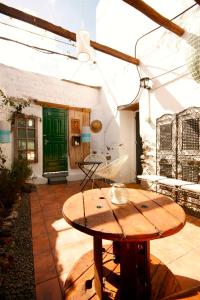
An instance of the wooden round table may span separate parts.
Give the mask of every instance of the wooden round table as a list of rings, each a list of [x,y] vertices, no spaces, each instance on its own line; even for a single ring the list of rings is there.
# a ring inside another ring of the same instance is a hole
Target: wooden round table
[[[150,240],[161,238],[174,234],[180,230],[185,224],[185,213],[181,207],[168,197],[145,190],[135,189],[127,189],[127,193],[128,203],[124,205],[115,205],[111,203],[111,188],[104,188],[100,189],[95,189],[76,194],[69,198],[65,203],[63,207],[63,215],[66,221],[76,229],[93,236],[94,284],[95,291],[98,297],[93,299],[105,299],[106,292],[104,278],[105,274],[102,250],[102,239],[113,240],[113,252],[115,256],[115,263],[120,265],[120,270],[116,271],[119,278],[119,288],[117,294],[119,300],[145,300],[152,299],[152,284],[151,267],[152,259],[150,255]],[[67,299],[75,299],[79,300],[84,299],[88,299],[77,295],[78,299],[72,291],[72,298],[69,293]],[[87,262],[82,260],[74,270],[76,274],[79,266],[86,264],[87,269]],[[69,282],[75,276],[71,273],[67,281],[67,287],[69,287]],[[89,278],[85,278],[86,285],[85,290],[87,287],[87,283]],[[172,287],[172,292],[176,291]]]

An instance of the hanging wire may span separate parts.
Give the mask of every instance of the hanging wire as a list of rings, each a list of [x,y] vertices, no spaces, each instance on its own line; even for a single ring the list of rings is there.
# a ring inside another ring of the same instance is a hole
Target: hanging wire
[[[142,35],[142,36],[138,38],[135,44],[134,51],[134,56],[137,57],[137,50],[138,42],[143,38],[153,32],[157,30],[162,27],[160,24],[159,26]],[[169,20],[172,21],[185,13],[191,9],[195,6],[199,4],[196,3],[187,8],[183,11],[174,17]],[[139,76],[140,80],[141,79],[141,75],[140,72],[139,67],[137,64],[136,66]]]
[[[67,57],[71,59],[77,60],[77,58],[73,56],[66,54],[62,53],[47,49],[39,47],[32,45],[27,44],[22,42],[20,42],[16,40],[11,39],[1,36],[0,35],[0,39],[11,42],[17,43],[17,44],[25,46],[33,49],[40,52],[47,54],[54,54]]]
[[[78,72],[82,67],[84,63],[85,62],[80,62],[80,63],[77,68],[72,74],[73,75],[71,75],[69,80],[72,80]]]
[[[138,38],[135,44],[134,49],[134,57],[137,58],[137,50],[138,42],[146,36],[162,27],[161,25],[160,25],[155,28],[144,34]],[[141,86],[139,86],[138,91],[136,95],[132,101],[128,104],[118,106],[117,109],[120,110],[121,110],[126,107],[130,106],[134,103],[137,103],[138,97],[140,93],[141,89]],[[187,8],[183,11],[174,17],[169,20],[171,21],[179,17],[191,9],[195,6],[199,4],[196,3]],[[178,66],[178,67],[171,70],[169,70],[166,72],[158,75],[158,76],[149,79],[151,80],[159,77],[169,73],[184,66],[183,64],[182,66]],[[139,65],[136,65],[136,67],[138,74],[140,81],[141,79],[140,69]]]
[[[116,98],[112,90],[112,89],[106,79],[103,75],[103,73],[97,61],[96,63],[97,69],[102,78],[104,83],[110,94],[112,98],[115,103],[116,107],[116,109],[115,113],[112,114],[111,117],[107,123],[103,132],[104,146],[103,144],[104,152],[106,152],[106,134],[113,121],[117,118],[118,112],[119,112],[117,108],[117,103]]]
[[[154,77],[151,77],[150,80],[156,79],[167,74],[175,71],[176,70],[181,68],[185,66],[187,64],[183,64],[183,65],[177,67],[173,69],[169,70],[164,73],[158,75]]]
[[[190,74],[190,72],[187,72],[181,75],[176,78],[164,83],[165,84],[161,84],[161,85],[156,87],[153,89],[154,91],[162,87],[172,83],[176,81],[176,80],[184,77]]]
[[[25,32],[30,33],[34,35],[40,36],[40,37],[55,41],[60,43],[74,47],[75,47],[75,43],[62,41],[55,38],[49,37],[35,32],[25,29],[22,28],[17,26],[13,25],[0,21],[0,24],[11,27],[15,29],[17,29]]]

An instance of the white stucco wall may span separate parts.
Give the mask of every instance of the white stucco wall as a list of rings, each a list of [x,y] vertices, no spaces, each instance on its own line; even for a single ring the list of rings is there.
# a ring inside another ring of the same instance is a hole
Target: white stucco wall
[[[65,81],[56,78],[24,71],[3,65],[0,65],[0,89],[2,89],[6,95],[25,98],[32,98],[37,100],[50,102],[58,104],[63,104],[78,107],[84,107],[91,108],[91,120],[96,119],[102,119],[103,109],[101,109],[100,101],[104,100],[99,88],[91,87]],[[38,128],[38,163],[32,164],[33,174],[38,180],[37,182],[46,182],[46,179],[42,179],[43,169],[43,164],[42,123],[42,107],[31,102],[31,106],[24,110],[25,113],[39,117]],[[12,163],[13,155],[13,137],[11,133],[11,143],[7,144],[0,144],[7,157],[8,164]],[[103,136],[100,134],[92,134],[92,142],[97,145],[103,145]],[[6,120],[9,118],[9,113],[4,109],[0,109],[0,120]],[[98,142],[94,141],[98,138]]]
[[[66,81],[56,78],[35,73],[23,71],[18,69],[6,66],[1,64],[0,67],[0,81],[1,87],[6,94],[11,96],[38,99],[36,100],[52,102],[58,104],[62,104],[79,107],[86,107],[90,108],[96,105],[98,101],[99,89],[94,87],[90,87],[75,83]]]
[[[136,136],[135,134],[136,130],[135,125],[135,113],[131,111],[122,111],[120,114],[120,135],[121,133],[120,139],[124,146],[120,148],[120,155],[123,154],[121,155],[128,153],[129,155],[129,159],[126,163],[126,164],[122,169],[121,176],[122,174],[122,182],[130,181],[131,182],[136,181],[135,173],[136,167],[136,144],[134,141],[136,140]]]
[[[196,6],[175,20],[185,31],[183,36],[179,37],[172,33],[161,28],[150,34],[143,39],[142,38],[138,44],[138,50],[141,54],[141,58],[142,63],[140,67],[140,71],[143,77],[147,77],[152,78],[152,89],[144,92],[140,99],[140,106],[141,118],[140,131],[144,142],[152,147],[152,150],[155,154],[156,134],[156,119],[166,113],[177,113],[191,106],[199,106],[200,84],[194,80],[188,67],[188,57],[191,51],[190,47],[188,44],[188,37],[191,33],[200,35],[200,6]],[[184,1],[182,1],[182,11],[186,7]]]
[[[156,130],[156,118],[166,113],[175,113],[191,106],[199,106],[200,83],[195,82],[188,70],[187,65],[188,39],[191,34],[200,34],[200,6],[197,5],[173,21],[185,29],[184,35],[180,37],[162,27],[150,34],[142,36],[154,28],[158,27],[158,25],[129,5],[119,0],[100,0],[97,12],[97,40],[100,42],[122,51],[133,56],[136,54],[140,61],[138,69],[141,77],[147,77],[152,78],[153,86],[152,90],[143,90],[139,99],[138,97],[140,108],[140,133],[144,142],[151,146],[155,152]],[[111,57],[98,53],[97,60],[101,68],[102,73],[106,79],[106,82],[115,98],[115,102],[119,105],[130,103],[136,96],[139,89],[139,77],[135,66]],[[195,3],[192,1],[183,0],[174,2],[173,0],[165,1],[147,0],[146,2],[164,16],[170,18],[174,17]],[[120,117],[119,136],[126,136],[129,146],[135,143],[134,128],[124,126],[129,123],[129,119]],[[134,159],[135,150],[131,149],[131,159]],[[127,137],[126,133],[127,128],[129,133]]]

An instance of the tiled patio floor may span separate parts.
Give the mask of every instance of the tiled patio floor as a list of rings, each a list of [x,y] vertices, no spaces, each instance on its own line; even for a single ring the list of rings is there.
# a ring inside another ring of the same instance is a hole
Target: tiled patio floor
[[[63,299],[63,287],[69,271],[80,256],[92,248],[92,237],[74,229],[66,223],[62,216],[62,207],[67,198],[80,191],[80,187],[79,182],[71,182],[66,184],[52,185],[41,185],[37,186],[37,191],[31,194],[32,231],[35,274],[36,290],[37,300],[41,299],[56,300]],[[187,216],[187,222],[185,227],[178,233],[172,236],[162,239],[151,241],[151,253],[155,255],[169,267],[178,278],[182,287],[187,288],[195,285],[200,282],[200,219],[191,216]]]

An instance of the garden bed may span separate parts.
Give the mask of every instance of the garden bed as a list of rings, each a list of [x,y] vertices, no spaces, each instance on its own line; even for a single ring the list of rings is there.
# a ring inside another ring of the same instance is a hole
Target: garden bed
[[[6,239],[8,250],[9,253],[9,246],[11,249],[11,254],[8,260],[1,256],[0,283],[0,299],[27,299],[31,300],[35,298],[34,265],[33,259],[32,246],[31,223],[31,215],[29,199],[29,193],[23,193],[12,210],[10,216],[6,218],[6,225],[10,231],[10,236]],[[4,250],[6,246],[5,244]]]

